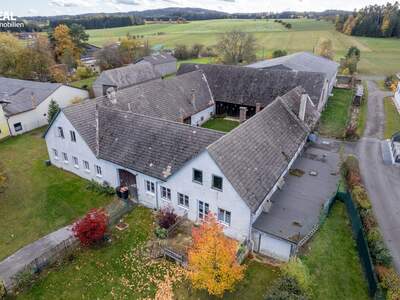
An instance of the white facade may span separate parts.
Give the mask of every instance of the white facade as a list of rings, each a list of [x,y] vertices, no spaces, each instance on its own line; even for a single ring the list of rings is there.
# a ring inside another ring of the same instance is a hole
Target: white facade
[[[191,125],[194,126],[200,126],[207,121],[213,116],[215,115],[215,105],[212,105],[206,109],[195,114],[191,116]]]
[[[87,91],[67,86],[61,86],[56,90],[46,99],[39,104],[35,109],[25,112],[20,113],[9,117],[7,119],[11,133],[11,135],[16,135],[21,134],[48,124],[47,117],[48,110],[51,99],[57,102],[61,108],[65,107],[71,104],[72,100],[76,98],[86,99],[89,96]],[[31,101],[28,98],[27,101]]]
[[[399,81],[397,89],[395,93],[394,100],[396,106],[400,113],[400,81]]]
[[[188,212],[188,218],[195,222],[199,220],[199,201],[208,204],[208,210],[218,215],[219,209],[230,213],[230,224],[223,223],[225,234],[240,241],[250,237],[251,225],[251,213],[249,208],[236,192],[233,187],[210,156],[206,150],[197,156],[165,182],[138,172],[121,167],[110,162],[95,158],[96,157],[62,112],[61,112],[48,131],[45,137],[49,155],[52,164],[89,180],[95,180],[101,183],[105,181],[114,187],[120,185],[118,169],[123,169],[128,171],[136,176],[139,202],[147,207],[156,209],[167,206],[173,207],[178,214],[182,215]],[[212,175],[221,177],[223,181],[223,187],[222,192],[211,187]],[[193,169],[202,171],[203,179],[202,185],[193,181]],[[189,207],[184,207],[178,204],[178,193],[189,197]],[[162,199],[161,187],[169,188],[172,199]],[[155,189],[154,193],[146,191],[146,180],[154,183]],[[70,131],[75,132],[76,142],[72,142]],[[59,137],[58,126],[63,130],[64,138]],[[102,175],[96,174],[96,166],[100,166]],[[85,160],[89,165],[89,170],[84,169]],[[78,160],[78,165],[74,164],[74,157]],[[65,160],[64,153],[66,154],[67,160]]]

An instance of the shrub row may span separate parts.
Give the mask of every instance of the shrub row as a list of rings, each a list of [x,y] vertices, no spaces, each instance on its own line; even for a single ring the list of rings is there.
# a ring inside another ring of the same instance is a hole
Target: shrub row
[[[343,166],[343,172],[350,192],[359,212],[370,252],[381,285],[387,292],[387,299],[394,300],[400,299],[400,278],[393,269],[392,262],[392,258],[390,252],[386,246],[374,215],[369,197],[362,183],[358,160],[353,156],[348,156]],[[389,282],[397,282],[397,285],[386,284]]]
[[[266,294],[265,300],[280,300],[284,299],[301,300],[307,300],[312,298],[312,281],[311,276],[307,267],[302,262],[299,258],[293,258],[282,268],[283,276],[277,280],[267,295]]]
[[[89,190],[96,192],[99,194],[109,195],[111,196],[115,194],[115,190],[109,184],[105,182],[102,184],[99,183],[94,180],[91,180],[88,184],[86,188]]]

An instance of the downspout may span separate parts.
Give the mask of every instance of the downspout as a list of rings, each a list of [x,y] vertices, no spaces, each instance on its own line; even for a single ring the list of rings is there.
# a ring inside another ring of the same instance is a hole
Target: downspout
[[[162,181],[156,181],[156,209],[158,210],[160,209],[159,204],[159,183]]]

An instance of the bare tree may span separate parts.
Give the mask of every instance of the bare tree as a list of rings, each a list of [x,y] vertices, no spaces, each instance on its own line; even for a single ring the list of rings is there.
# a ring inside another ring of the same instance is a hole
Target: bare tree
[[[233,30],[223,34],[219,39],[216,46],[217,52],[220,59],[224,64],[238,64],[246,62],[247,63],[254,61],[256,58],[256,41],[254,37],[251,33],[247,33],[239,30]]]

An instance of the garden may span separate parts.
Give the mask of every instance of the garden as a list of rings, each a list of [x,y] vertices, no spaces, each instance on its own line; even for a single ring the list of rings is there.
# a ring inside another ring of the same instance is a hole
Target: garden
[[[202,127],[219,131],[225,132],[229,132],[241,124],[239,122],[234,120],[228,119],[221,117],[216,117],[209,120],[202,125]]]

